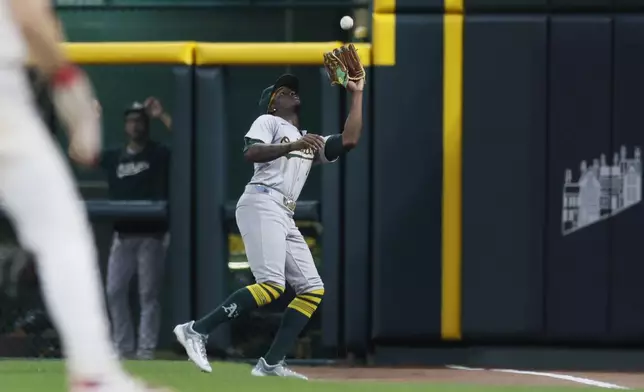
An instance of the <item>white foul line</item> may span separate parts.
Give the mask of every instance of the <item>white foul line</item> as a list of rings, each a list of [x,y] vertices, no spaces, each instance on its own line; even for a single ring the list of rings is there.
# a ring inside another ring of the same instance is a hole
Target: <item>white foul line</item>
[[[515,370],[507,369],[491,369],[491,371],[508,373],[530,375],[547,377],[565,380],[579,383],[603,388],[627,390],[631,388],[629,388],[609,383],[594,380],[585,378],[561,374],[549,373],[544,372],[524,371]]]
[[[524,371],[508,369],[494,369],[472,368],[455,365],[447,365],[448,368],[457,370],[476,371],[483,371],[487,370],[489,371],[506,373],[528,375],[539,376],[565,380],[582,384],[603,388],[611,389],[630,390],[629,388],[614,384],[594,380],[585,378],[561,374],[542,372],[528,371]]]

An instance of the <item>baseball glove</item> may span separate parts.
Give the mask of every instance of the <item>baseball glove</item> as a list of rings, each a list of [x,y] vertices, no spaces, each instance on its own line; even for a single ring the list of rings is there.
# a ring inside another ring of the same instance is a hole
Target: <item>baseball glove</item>
[[[353,44],[348,44],[336,49],[331,52],[324,53],[324,65],[328,76],[332,85],[339,85],[346,87],[349,81],[356,82],[365,78],[365,71],[358,54],[357,50]]]

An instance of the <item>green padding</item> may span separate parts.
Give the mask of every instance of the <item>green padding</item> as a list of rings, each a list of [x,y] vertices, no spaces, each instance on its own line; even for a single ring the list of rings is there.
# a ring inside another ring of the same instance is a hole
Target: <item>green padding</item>
[[[320,201],[298,201],[296,207],[294,218],[297,221],[313,221],[317,222],[320,221]],[[226,221],[234,221],[235,217],[236,201],[228,201],[225,206],[225,217]]]
[[[393,67],[381,67],[374,70],[373,84],[377,89],[371,109],[373,114],[373,144],[372,229],[373,311],[372,338],[379,339],[433,338],[441,334],[441,246],[443,113],[443,15],[404,15],[397,15],[396,28],[397,64]],[[414,82],[409,86],[398,82],[407,79],[414,74]],[[401,233],[414,233],[411,237]],[[392,302],[396,309],[391,309]]]
[[[165,201],[121,201],[99,200],[92,200],[85,202],[89,215],[93,218],[114,218],[140,220],[152,218],[163,218],[167,217],[167,211],[168,203]]]
[[[405,12],[422,13],[440,11],[442,12],[444,8],[444,0],[397,0],[395,3],[396,12],[398,13]]]
[[[541,11],[546,10],[549,4],[548,0],[464,0],[464,7],[466,11],[474,13],[478,11],[515,11],[519,12],[536,11]]]
[[[463,48],[464,65],[462,151],[462,334],[465,339],[539,336],[543,323],[543,232],[545,221],[545,189],[547,118],[547,17],[542,15],[505,17],[492,20],[486,16],[473,15],[466,18]],[[487,175],[489,167],[506,167],[508,177]],[[485,229],[490,222],[494,222],[495,230]],[[500,195],[511,195],[503,200],[499,202]],[[481,192],[488,188],[495,192]]]
[[[165,201],[123,201],[98,200],[85,201],[87,211],[91,218],[102,218],[134,220],[140,220],[166,218],[168,214],[168,203]],[[0,211],[0,216],[5,217],[4,211]]]
[[[613,218],[602,224],[586,225],[588,221],[576,218],[579,211],[574,203],[567,203],[568,209],[561,208],[565,190],[569,201],[582,191],[576,191],[573,184],[578,183],[581,176],[581,161],[591,166],[595,159],[600,165],[600,155],[605,153],[609,166],[613,161],[614,148],[622,143],[632,146],[637,140],[615,139],[612,131],[614,124],[621,120],[614,114],[615,102],[613,96],[622,93],[612,85],[615,75],[613,55],[615,39],[613,21],[607,16],[561,16],[552,16],[548,22],[548,90],[547,184],[542,187],[547,190],[545,227],[546,241],[538,249],[545,249],[544,272],[545,336],[555,341],[564,339],[568,342],[605,341],[611,333],[613,310],[609,301],[613,294],[610,285],[615,279],[618,266],[612,257],[611,232]],[[613,209],[602,208],[601,219],[609,217]],[[571,181],[564,188],[565,174],[568,169]],[[510,178],[515,178],[520,171],[509,171]],[[520,175],[534,177],[532,173],[521,171]],[[507,224],[508,220],[494,223],[500,225]],[[513,225],[522,222],[515,217]],[[537,225],[535,221],[522,224]],[[511,160],[513,170],[518,168]],[[634,153],[631,146],[629,158]],[[513,199],[518,194],[513,190]]]
[[[613,30],[613,109],[612,115],[615,120],[612,127],[612,135],[613,151],[617,152],[624,144],[627,158],[634,158],[635,146],[644,147],[644,135],[641,131],[641,108],[638,97],[644,89],[644,79],[641,74],[644,67],[644,18],[640,15],[624,15],[614,19]],[[644,313],[640,311],[644,306],[644,287],[640,278],[644,275],[644,263],[640,262],[642,249],[640,235],[644,229],[644,222],[641,218],[641,205],[612,220],[610,224],[611,230],[610,236],[612,285],[609,298],[611,311],[611,337],[623,341],[639,339],[637,331],[644,331]]]

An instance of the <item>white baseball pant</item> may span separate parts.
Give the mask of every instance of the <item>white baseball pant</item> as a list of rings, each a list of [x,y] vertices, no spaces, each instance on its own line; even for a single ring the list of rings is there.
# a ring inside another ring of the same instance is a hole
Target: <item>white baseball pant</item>
[[[84,377],[102,376],[120,371],[118,361],[110,342],[108,320],[105,309],[94,243],[84,206],[72,179],[72,175],[52,135],[42,122],[32,101],[32,94],[24,71],[20,68],[0,69],[0,198],[23,247],[33,252],[35,256],[44,296],[51,318],[58,331],[67,361],[68,372],[73,376]]]

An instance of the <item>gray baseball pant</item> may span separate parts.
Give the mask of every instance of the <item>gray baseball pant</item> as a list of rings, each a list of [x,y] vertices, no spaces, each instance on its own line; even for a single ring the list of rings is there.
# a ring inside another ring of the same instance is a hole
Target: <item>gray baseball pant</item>
[[[249,185],[237,204],[236,213],[236,221],[242,236],[249,264],[256,281],[260,283],[273,283],[285,287],[286,280],[298,295],[316,290],[323,289],[324,285],[318,272],[311,252],[303,236],[295,224],[292,213],[283,206],[284,195],[276,193],[266,193],[264,188]]]
[[[132,277],[138,275],[140,310],[141,308],[138,338],[137,357],[144,359],[151,359],[157,344],[160,325],[160,315],[161,309],[159,296],[162,283],[165,258],[167,246],[167,235],[123,235],[115,234],[113,241],[108,263],[107,278],[107,301],[112,323],[112,335],[114,344],[121,357],[130,357],[134,353],[135,339],[129,304],[129,289]]]

